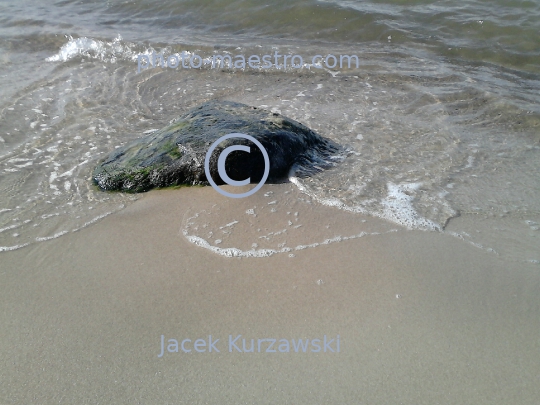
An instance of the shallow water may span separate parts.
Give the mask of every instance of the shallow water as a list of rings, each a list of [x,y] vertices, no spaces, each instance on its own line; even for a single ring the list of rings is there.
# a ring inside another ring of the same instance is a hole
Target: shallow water
[[[12,4],[0,1],[0,80],[2,96],[0,106],[0,251],[13,249],[76,231],[129,204],[138,196],[98,191],[89,179],[97,160],[118,146],[161,127],[194,106],[214,98],[237,101],[279,112],[303,123],[347,148],[344,160],[331,169],[305,180],[292,176],[291,183],[314,204],[328,205],[354,215],[362,214],[387,220],[392,227],[445,231],[511,260],[538,261],[538,225],[540,221],[540,92],[540,3],[531,1],[465,2],[382,2],[324,1],[274,2],[271,7],[255,1],[181,2],[43,2],[39,6],[23,1]],[[317,69],[308,63],[301,69],[210,69],[154,68],[137,74],[137,55],[155,52],[171,55],[186,51],[206,57],[227,52],[235,55],[300,54],[307,60],[314,55],[359,55],[358,69]]]

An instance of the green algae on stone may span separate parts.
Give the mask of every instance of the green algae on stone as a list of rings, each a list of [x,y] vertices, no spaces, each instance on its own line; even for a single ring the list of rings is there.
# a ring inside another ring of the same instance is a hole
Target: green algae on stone
[[[319,135],[307,127],[293,120],[275,113],[238,103],[223,101],[211,101],[196,108],[172,122],[169,126],[154,132],[112,152],[98,164],[93,173],[93,180],[102,190],[113,190],[129,192],[141,192],[157,187],[165,187],[185,185],[208,185],[204,168],[205,155],[211,144],[221,137],[231,133],[241,133],[253,136],[264,146],[270,158],[270,173],[268,181],[278,181],[291,174],[291,169],[297,176],[307,176],[333,165],[332,159],[341,149],[337,144]],[[229,154],[225,167],[228,174],[233,180],[241,180],[250,177],[252,182],[258,182],[262,177],[264,170],[264,162],[262,154],[258,148],[253,146],[250,153],[235,151]],[[217,171],[217,160],[223,149],[234,144],[252,146],[251,142],[245,139],[235,138],[222,142],[214,151],[210,160],[210,171],[217,184],[224,184]]]

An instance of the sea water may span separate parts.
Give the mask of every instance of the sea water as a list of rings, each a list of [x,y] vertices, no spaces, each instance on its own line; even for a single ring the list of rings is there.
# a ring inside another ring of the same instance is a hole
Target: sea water
[[[276,185],[275,206],[265,206],[264,212],[280,216],[276,223],[297,232],[299,244],[291,246],[276,238],[277,226],[270,238],[253,248],[260,236],[254,233],[245,247],[208,236],[207,230],[185,222],[184,235],[194,243],[224,255],[263,256],[276,253],[293,255],[296,248],[397,229],[445,232],[507,259],[538,262],[540,207],[540,9],[539,1],[451,2],[399,1],[303,1],[297,2],[167,1],[158,3],[147,1],[69,2],[0,2],[0,251],[13,250],[82,229],[136,201],[138,195],[100,192],[91,181],[92,169],[108,152],[161,127],[191,108],[211,99],[239,101],[294,118],[344,147],[333,168],[305,178],[292,172],[287,184]],[[318,68],[306,63],[300,68],[186,68],[156,67],[138,72],[138,55],[174,54],[204,55],[302,55],[307,62],[314,55],[358,55],[360,64],[345,68]],[[299,212],[317,205],[347,213],[353,218],[377,218],[387,221],[389,228],[338,235],[330,233],[321,240],[314,240],[283,210],[272,212],[279,205],[291,205],[291,192]],[[210,224],[217,229],[224,224],[216,220]]]

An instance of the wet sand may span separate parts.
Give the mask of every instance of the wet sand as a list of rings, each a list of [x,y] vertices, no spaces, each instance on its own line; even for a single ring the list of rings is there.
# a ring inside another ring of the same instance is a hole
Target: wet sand
[[[227,201],[209,187],[150,192],[128,208],[78,232],[1,255],[0,276],[0,404],[42,404],[65,403],[90,404],[193,404],[197,403],[318,404],[536,404],[540,393],[540,297],[540,273],[538,265],[506,261],[442,233],[402,230],[325,245],[264,258],[227,258],[191,244],[181,233],[189,214],[219,202],[226,213],[263,199],[262,193],[288,185],[265,186],[251,201]],[[340,352],[241,353],[228,351],[228,335],[247,338],[308,339],[340,337]],[[161,334],[167,339],[219,339],[220,353],[166,353],[159,359]],[[314,206],[305,216],[306,232],[316,233],[323,217],[345,233],[357,225],[337,209]],[[379,227],[396,228],[380,221]]]

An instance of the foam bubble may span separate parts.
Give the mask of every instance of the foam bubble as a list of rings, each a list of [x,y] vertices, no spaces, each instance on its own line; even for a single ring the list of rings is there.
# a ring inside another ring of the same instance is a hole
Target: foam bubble
[[[386,219],[396,223],[409,229],[434,230],[442,230],[441,226],[432,221],[422,217],[417,213],[412,204],[413,198],[413,194],[421,187],[422,183],[408,183],[396,185],[392,183],[388,183],[388,194],[386,198],[381,201],[383,208],[380,216]]]

